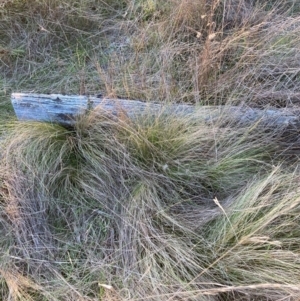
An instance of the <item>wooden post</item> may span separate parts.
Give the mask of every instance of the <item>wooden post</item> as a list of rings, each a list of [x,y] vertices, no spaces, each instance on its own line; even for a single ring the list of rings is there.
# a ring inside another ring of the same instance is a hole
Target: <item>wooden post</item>
[[[202,118],[209,123],[219,118],[223,114],[228,121],[237,123],[241,125],[249,124],[260,121],[267,125],[280,126],[288,126],[299,127],[300,123],[299,111],[284,109],[270,109],[262,110],[245,107],[231,106],[207,106],[197,107],[186,104],[177,104],[167,105],[149,102],[145,102],[134,100],[105,98],[101,97],[72,95],[50,94],[39,94],[13,93],[11,99],[16,115],[19,120],[29,120],[50,122],[57,123],[64,125],[73,125],[77,115],[84,114],[89,110],[93,109],[97,106],[101,106],[101,109],[105,112],[117,116],[119,112],[125,112],[129,117],[133,117],[146,111],[156,114],[164,110],[168,113],[183,115],[195,113],[197,118]]]
[[[12,104],[17,117],[20,120],[30,120],[51,122],[55,123],[71,125],[74,123],[77,115],[86,113],[89,110],[93,109],[97,106],[101,106],[101,109],[105,112],[117,116],[119,112],[125,112],[130,118],[147,110],[154,113],[158,112],[165,107],[163,104],[153,103],[149,102],[147,103],[135,100],[119,99],[115,99],[99,97],[73,95],[49,94],[37,94],[13,93],[11,97]],[[190,105],[183,104],[181,105],[174,105],[168,106],[168,110],[176,114],[185,114],[192,113],[195,108]]]

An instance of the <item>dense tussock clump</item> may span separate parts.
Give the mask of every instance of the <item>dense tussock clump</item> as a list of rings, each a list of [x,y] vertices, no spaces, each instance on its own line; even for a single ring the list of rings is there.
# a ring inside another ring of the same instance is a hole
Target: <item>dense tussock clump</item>
[[[0,298],[6,300],[120,301],[149,300],[267,301],[300,299],[299,259],[299,132],[297,123],[279,122],[278,114],[265,122],[257,119],[251,123],[238,122],[236,113],[256,107],[267,109],[287,107],[296,114],[300,96],[299,85],[300,9],[299,0],[274,1],[230,0],[51,0],[4,0],[0,4]],[[130,120],[124,113],[117,117],[108,116],[99,108],[78,119],[74,128],[67,129],[53,124],[11,121],[10,93],[18,91],[40,93],[95,94],[171,104],[185,102],[201,105],[225,105],[215,110],[225,112],[220,118],[204,118],[201,109],[188,116],[167,114],[167,108],[155,113],[147,112]],[[244,105],[239,110],[232,105]]]
[[[42,300],[130,300],[248,300],[276,300],[290,296],[293,301],[300,292],[298,271],[299,251],[299,231],[298,220],[299,202],[298,187],[299,176],[292,166],[289,172],[283,172],[279,164],[277,137],[273,138],[259,126],[234,128],[220,120],[209,125],[195,113],[188,116],[167,115],[164,111],[155,115],[148,113],[130,120],[124,115],[117,119],[105,115],[100,108],[79,119],[74,129],[66,129],[58,125],[17,122],[11,124],[1,145],[1,226],[7,232],[1,244],[7,251],[0,254],[3,298]]]

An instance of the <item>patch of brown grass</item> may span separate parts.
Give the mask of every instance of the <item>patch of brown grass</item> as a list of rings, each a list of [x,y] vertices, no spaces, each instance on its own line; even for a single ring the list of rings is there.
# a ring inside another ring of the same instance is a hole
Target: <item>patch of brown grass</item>
[[[299,256],[297,216],[300,206],[297,186],[299,176],[291,161],[285,164],[285,173],[280,166],[287,145],[280,143],[278,130],[259,123],[255,126],[234,128],[225,115],[209,125],[196,113],[186,116],[178,116],[158,112],[154,115],[148,112],[135,119],[113,119],[103,114],[99,107],[88,115],[80,117],[74,129],[67,130],[60,126],[43,123],[16,122],[7,127],[8,132],[1,144],[1,227],[7,229],[5,239],[1,243],[8,251],[1,256],[1,269],[8,292],[15,299],[27,295],[38,300],[116,300],[276,300],[289,297],[296,299],[300,290],[297,263]]]
[[[250,126],[238,125],[228,113],[208,124],[197,113],[178,117],[160,112],[131,120],[124,116],[118,121],[104,115],[100,108],[81,118],[73,129],[66,129],[57,125],[23,122],[2,122],[9,114],[9,96],[11,91],[55,93],[99,94],[170,103],[179,102],[215,105],[241,104],[258,107],[291,107],[299,105],[299,6],[298,1],[202,0],[144,0],[126,1],[107,0],[45,1],[12,0],[3,2],[0,8],[0,99],[1,103],[0,178],[0,245],[1,298],[15,300],[139,300],[201,300],[206,301],[245,300],[299,300],[299,209],[298,130],[283,126],[278,128],[258,122]]]

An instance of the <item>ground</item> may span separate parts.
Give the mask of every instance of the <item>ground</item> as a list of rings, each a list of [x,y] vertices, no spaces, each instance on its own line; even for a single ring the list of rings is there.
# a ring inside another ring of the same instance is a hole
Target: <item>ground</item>
[[[3,300],[129,300],[221,300],[299,300],[300,296],[300,239],[299,213],[300,209],[298,154],[298,128],[285,124],[257,122],[245,124],[238,123],[229,112],[208,123],[199,116],[202,105],[242,106],[259,109],[287,109],[297,115],[299,96],[300,7],[298,1],[204,0],[31,0],[7,0],[0,3],[0,230],[1,234],[0,271],[0,295]],[[12,92],[38,93],[99,94],[165,104],[188,103],[195,106],[195,113],[185,116],[146,113],[133,120],[124,115],[121,119],[110,118],[99,108],[79,118],[73,128],[66,128],[57,124],[17,121],[9,100]]]

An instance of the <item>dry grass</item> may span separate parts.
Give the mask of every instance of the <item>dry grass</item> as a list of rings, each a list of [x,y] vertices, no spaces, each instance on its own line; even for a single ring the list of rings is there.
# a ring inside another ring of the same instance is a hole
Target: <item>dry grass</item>
[[[2,102],[7,101],[12,91],[51,92],[90,94],[101,92],[105,95],[119,96],[147,100],[174,101],[185,101],[209,104],[244,103],[261,106],[272,105],[281,106],[298,104],[299,98],[298,80],[299,66],[299,4],[295,1],[260,1],[236,0],[225,1],[217,0],[168,0],[104,1],[100,0],[50,1],[35,0],[30,2],[13,0],[3,2],[0,12],[2,20],[0,31],[0,47],[1,96]]]
[[[79,118],[75,128],[67,129],[58,125],[13,121],[8,97],[12,91],[55,93],[98,94],[164,102],[184,102],[215,105],[241,104],[258,107],[297,107],[299,99],[300,6],[296,0],[281,1],[219,0],[71,0],[57,1],[35,0],[6,0],[0,4],[0,233],[0,300],[72,301],[79,300],[129,300],[207,300],[212,301],[245,300],[300,300],[299,205],[298,130],[285,125],[279,127],[259,122],[245,127],[232,121],[229,113],[207,124],[197,112],[188,116],[174,116],[162,111],[154,115],[148,112],[131,120],[124,116],[118,120],[104,114],[99,108]]]
[[[294,301],[299,295],[299,228],[297,220],[299,207],[298,172],[290,163],[285,163],[285,173],[279,164],[283,164],[285,145],[278,142],[279,132],[270,135],[271,129],[263,129],[263,126],[235,128],[221,120],[209,126],[195,115],[179,117],[162,113],[155,116],[147,114],[133,120],[113,120],[99,108],[80,119],[73,130],[50,124],[17,122],[10,125],[1,146],[1,183],[2,215],[1,224],[7,233],[2,243],[7,251],[2,254],[1,272],[3,279],[3,290],[12,299],[59,300],[233,300],[276,300],[287,298]]]

